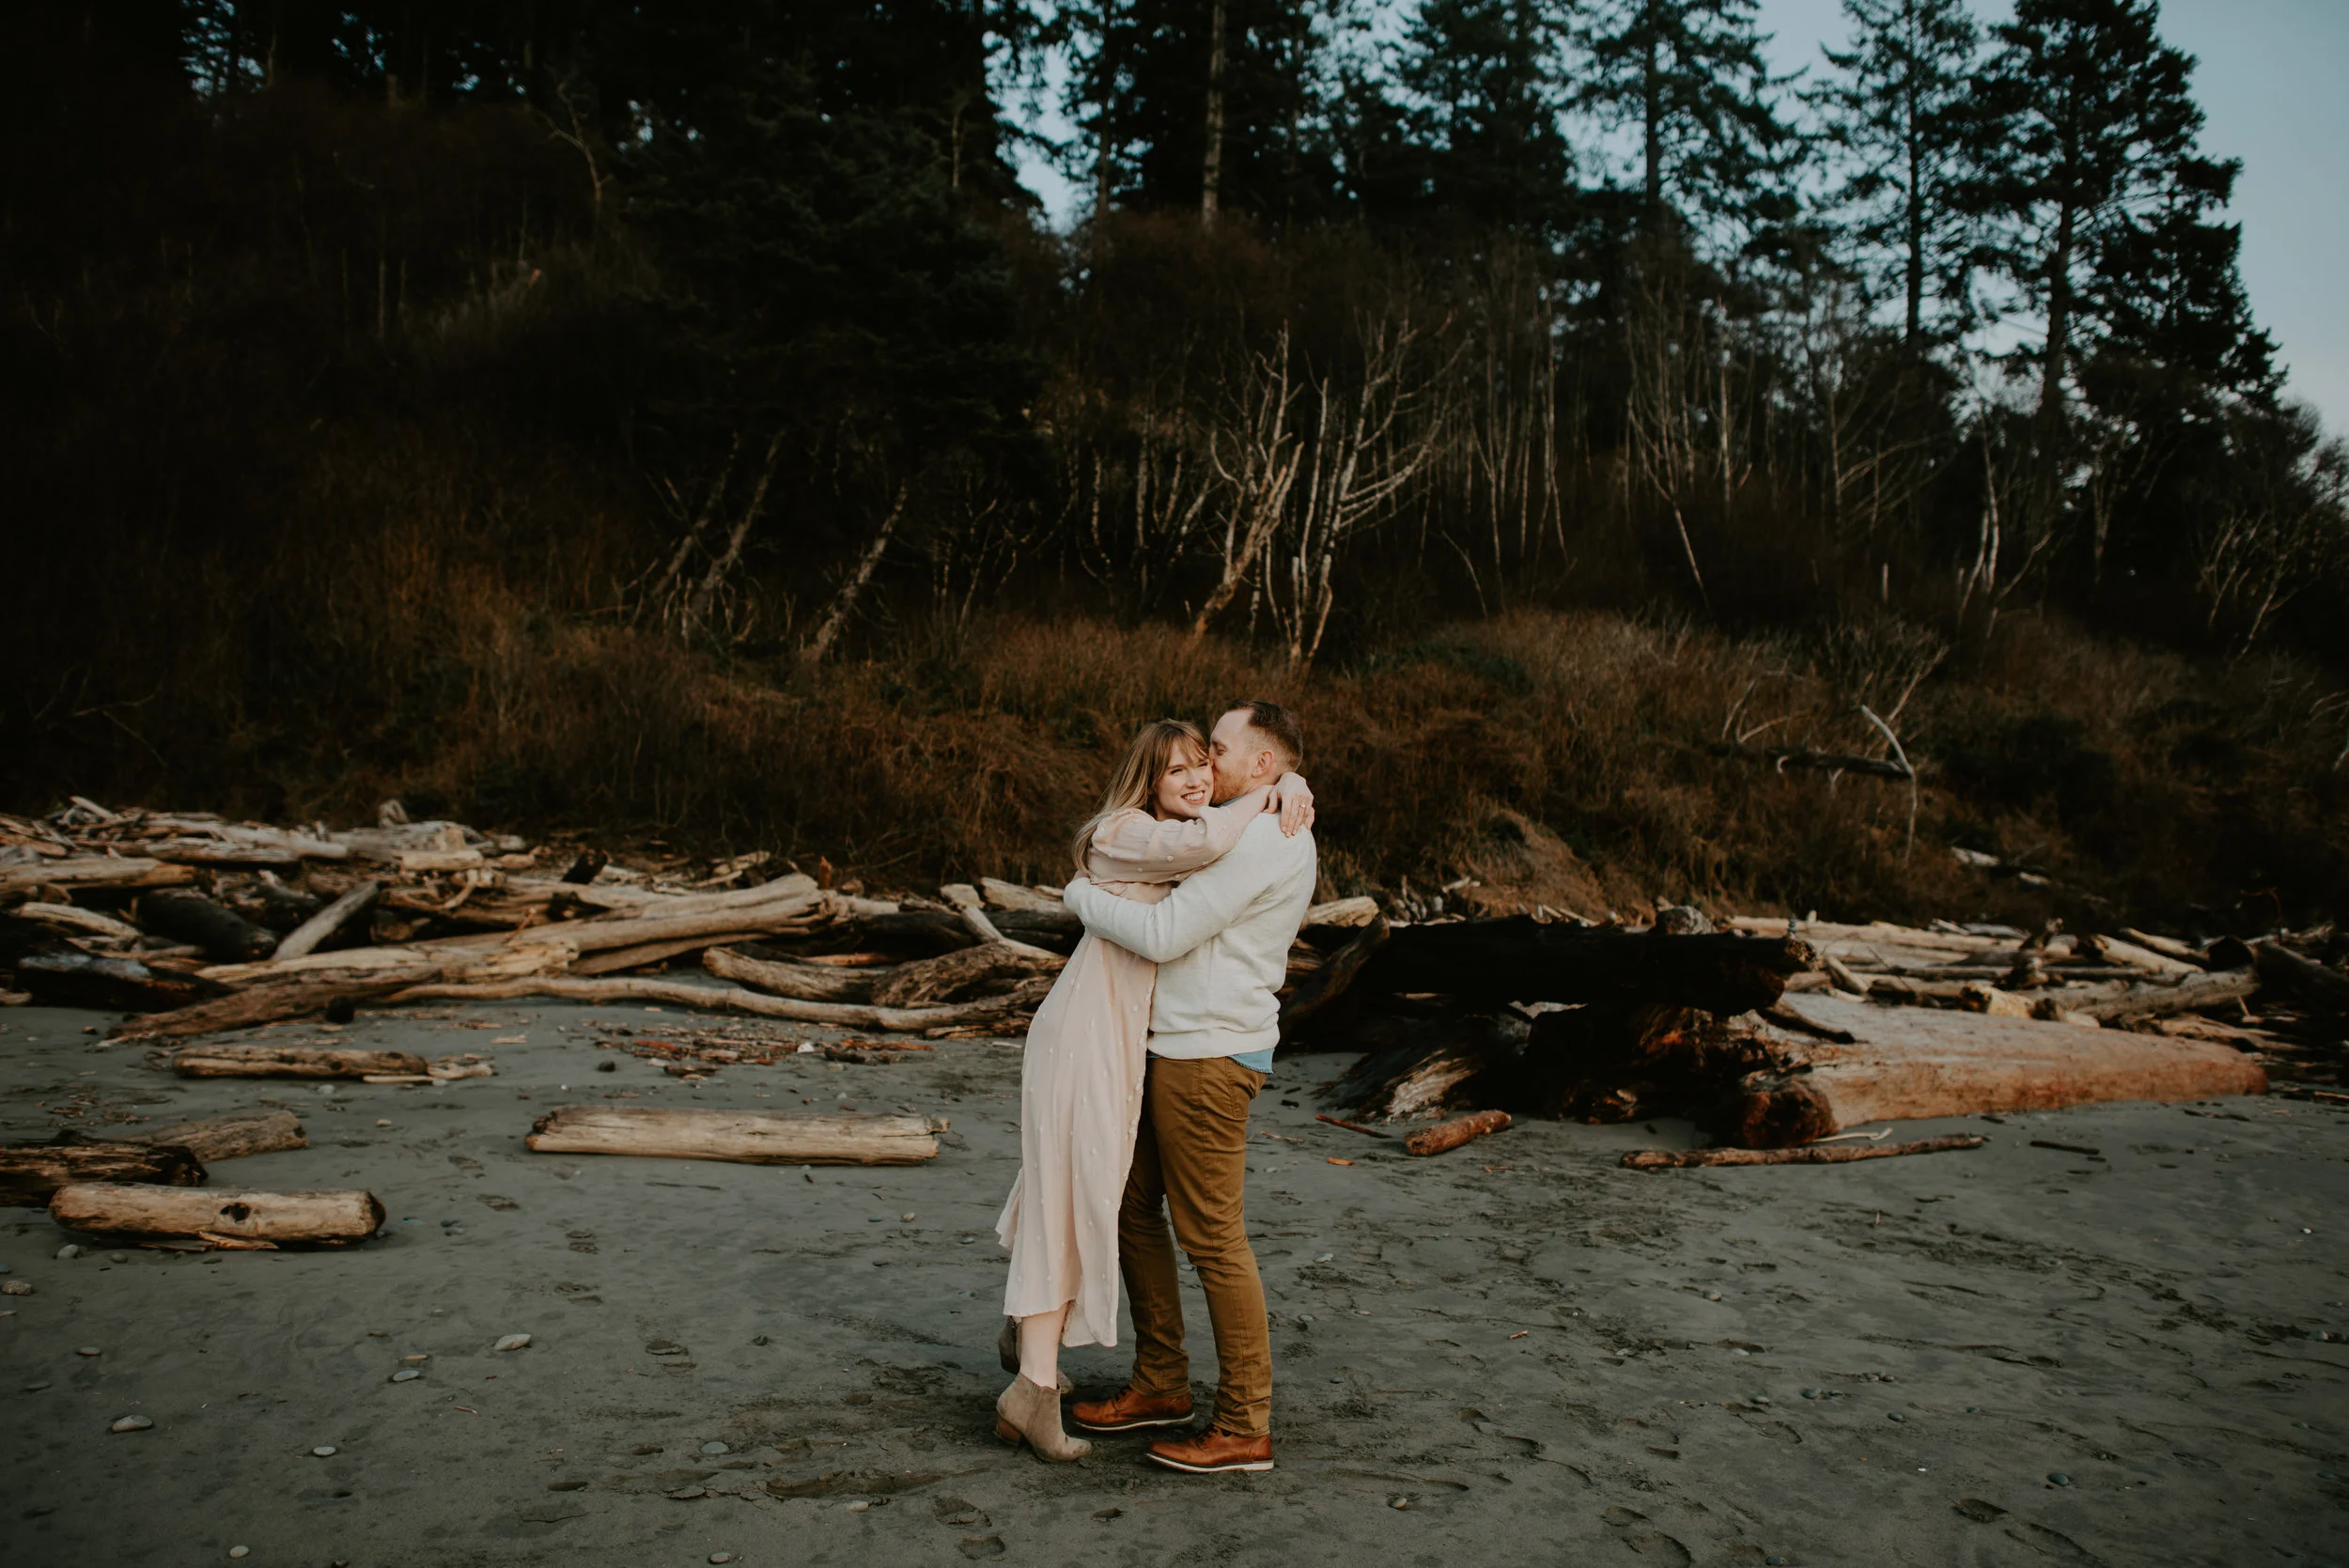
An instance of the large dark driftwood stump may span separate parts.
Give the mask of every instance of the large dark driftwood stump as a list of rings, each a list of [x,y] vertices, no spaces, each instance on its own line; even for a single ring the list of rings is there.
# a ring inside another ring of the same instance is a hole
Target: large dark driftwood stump
[[[1816,954],[1801,938],[1718,935],[1663,936],[1540,923],[1527,916],[1400,927],[1365,966],[1358,986],[1394,992],[1442,992],[1470,1002],[1491,1005],[1514,1001],[1595,1002],[1663,1002],[1729,1016],[1774,1004],[1783,992],[1787,976],[1816,967]]]

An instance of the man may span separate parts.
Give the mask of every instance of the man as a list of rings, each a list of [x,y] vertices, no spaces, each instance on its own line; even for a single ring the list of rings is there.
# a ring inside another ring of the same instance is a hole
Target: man
[[[1213,1418],[1206,1432],[1153,1442],[1146,1457],[1190,1474],[1270,1470],[1270,1354],[1263,1289],[1245,1227],[1243,1202],[1249,1105],[1267,1080],[1278,1034],[1277,989],[1284,983],[1287,957],[1317,885],[1315,853],[1310,831],[1285,837],[1270,813],[1249,825],[1236,847],[1155,905],[1125,900],[1079,878],[1066,888],[1065,899],[1091,931],[1159,964],[1140,1125],[1119,1220],[1120,1262],[1135,1327],[1136,1358],[1128,1388],[1107,1401],[1076,1403],[1071,1418],[1083,1430],[1110,1433],[1189,1424],[1194,1413],[1176,1269],[1163,1209],[1206,1297],[1217,1350],[1219,1381]],[[1225,712],[1210,733],[1214,800],[1221,803],[1274,780],[1301,762],[1302,734],[1294,714],[1273,703],[1245,702]]]

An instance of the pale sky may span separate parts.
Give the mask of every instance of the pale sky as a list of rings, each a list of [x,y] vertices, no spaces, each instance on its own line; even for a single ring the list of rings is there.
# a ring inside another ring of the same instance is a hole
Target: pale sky
[[[2199,60],[2193,87],[2206,113],[2205,151],[2244,162],[2232,215],[2243,227],[2242,272],[2256,318],[2276,341],[2288,376],[2286,396],[2314,405],[2330,433],[2349,433],[2349,295],[2339,277],[2349,265],[2349,0],[2163,0],[2163,37]],[[1780,71],[1819,65],[1822,43],[1842,42],[1846,33],[1840,0],[1762,0],[1762,26],[1773,34],[1773,66]],[[1021,174],[1058,223],[1073,219],[1080,194],[1050,168],[1032,163]],[[2006,0],[1977,0],[1984,23],[2011,13]]]

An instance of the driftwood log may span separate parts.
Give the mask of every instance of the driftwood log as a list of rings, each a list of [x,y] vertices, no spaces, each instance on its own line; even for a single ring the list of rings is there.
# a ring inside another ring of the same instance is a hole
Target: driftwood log
[[[14,961],[18,986],[42,1004],[109,1012],[157,1013],[175,1010],[226,994],[227,987],[199,975],[154,968],[132,958],[95,955],[68,949],[28,954]]]
[[[361,1190],[325,1191],[188,1190],[86,1182],[60,1188],[48,1203],[52,1219],[62,1227],[88,1234],[133,1238],[195,1240],[228,1249],[269,1250],[287,1244],[348,1245],[372,1236],[386,1218],[383,1206],[371,1193]]]
[[[708,1159],[760,1164],[912,1165],[937,1157],[936,1126],[920,1116],[871,1113],[804,1113],[575,1105],[557,1108],[539,1117],[525,1141],[530,1149],[543,1153],[603,1154]]]
[[[246,1110],[146,1129],[131,1137],[132,1141],[152,1145],[169,1145],[187,1149],[205,1163],[308,1146],[301,1121],[288,1110]]]
[[[371,878],[357,883],[334,901],[302,923],[278,942],[271,956],[281,960],[303,957],[372,912],[381,898],[383,884]]]
[[[116,940],[135,941],[142,934],[137,926],[95,910],[70,904],[47,903],[27,903],[17,907],[13,913],[17,918],[60,928],[64,931],[104,938]]]
[[[195,881],[195,873],[190,868],[148,857],[96,856],[39,861],[31,863],[0,866],[0,893],[45,885],[69,888],[148,888],[184,886]]]
[[[1725,1015],[1768,1006],[1783,993],[1787,976],[1816,967],[1816,952],[1801,938],[1721,935],[1662,936],[1539,923],[1529,916],[1397,927],[1364,970],[1358,985],[1393,992],[1447,993],[1467,1001],[1494,1004],[1515,1001],[1665,1001]]]
[[[2349,1011],[2349,978],[2276,942],[2263,941],[2252,946],[2258,975],[2309,1004],[2330,1011]]]
[[[1484,1136],[1508,1128],[1513,1123],[1508,1111],[1486,1110],[1447,1121],[1411,1135],[1404,1141],[1408,1154],[1423,1157],[1445,1153]]]
[[[171,1058],[172,1071],[182,1077],[273,1077],[340,1079],[356,1079],[378,1075],[426,1076],[429,1069],[424,1058],[408,1052],[380,1049],[246,1045],[212,1046],[181,1047]]]
[[[1391,926],[1373,906],[1368,922],[1360,923],[1360,931],[1336,950],[1323,957],[1319,967],[1299,980],[1281,1001],[1280,1022],[1284,1034],[1324,1011],[1352,986],[1377,951],[1390,939]]]
[[[68,1132],[51,1142],[0,1145],[0,1204],[33,1207],[46,1204],[54,1191],[71,1183],[95,1181],[194,1187],[202,1185],[207,1175],[199,1157],[184,1146],[99,1141]]]
[[[150,933],[197,947],[211,964],[243,963],[269,955],[278,944],[272,934],[210,899],[191,892],[166,891],[148,893],[137,902],[140,924]]]
[[[1850,1035],[1848,1045],[1813,1035],[1785,1038],[1784,1050],[1800,1058],[1805,1070],[1750,1075],[1715,1114],[1710,1130],[1723,1143],[1798,1142],[1863,1123],[2045,1109],[2109,1101],[2176,1101],[2265,1093],[2266,1074],[2256,1060],[2222,1043],[1934,1009],[1886,1008],[1828,994],[1790,997],[1784,1004],[1815,1025]]]
[[[978,986],[995,982],[1059,972],[1066,961],[1062,955],[1020,943],[983,943],[939,956],[900,965],[871,983],[871,1001],[882,1006],[907,1008],[933,1005],[968,995]]]
[[[1680,1151],[1645,1150],[1627,1152],[1619,1162],[1624,1168],[1646,1171],[1703,1167],[1835,1163],[1978,1148],[1987,1141],[1980,1135],[1952,1135],[1898,1143],[1822,1145],[1760,1149],[1719,1147]]]
[[[112,1031],[113,1037],[128,1040],[168,1040],[331,1013],[339,1004],[351,1005],[391,994],[407,983],[403,981],[314,981],[262,985],[169,1011],[126,1020]]]
[[[813,1001],[864,1002],[873,1000],[873,974],[828,965],[755,958],[723,947],[713,947],[706,953],[702,966],[710,973],[771,995]]]

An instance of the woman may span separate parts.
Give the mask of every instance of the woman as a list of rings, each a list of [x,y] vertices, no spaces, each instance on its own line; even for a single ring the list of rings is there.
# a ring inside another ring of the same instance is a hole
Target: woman
[[[1019,1374],[997,1402],[997,1432],[1008,1441],[1027,1440],[1045,1459],[1071,1460],[1089,1452],[1090,1443],[1066,1436],[1061,1420],[1060,1345],[1115,1344],[1118,1277],[1116,1221],[1135,1142],[1156,965],[1087,933],[1035,1014],[1025,1043],[1021,1108],[1022,1167],[999,1222],[999,1238],[1011,1253],[1001,1354],[1005,1369]],[[1077,867],[1103,889],[1155,903],[1185,877],[1226,854],[1255,816],[1279,811],[1283,831],[1293,832],[1311,820],[1311,793],[1294,772],[1220,806],[1210,806],[1212,772],[1205,738],[1189,722],[1159,720],[1139,732],[1097,811],[1073,842]]]

